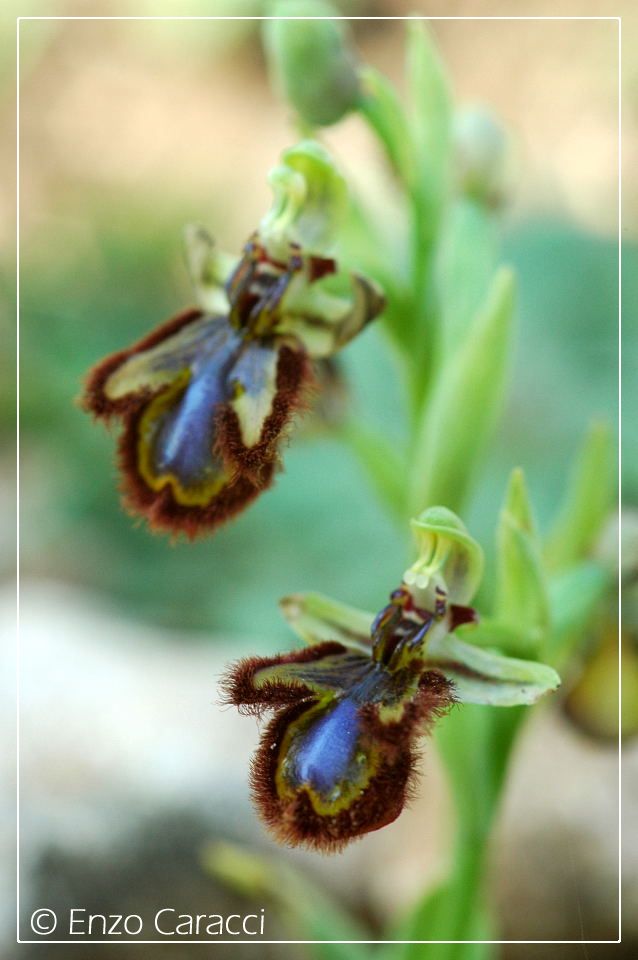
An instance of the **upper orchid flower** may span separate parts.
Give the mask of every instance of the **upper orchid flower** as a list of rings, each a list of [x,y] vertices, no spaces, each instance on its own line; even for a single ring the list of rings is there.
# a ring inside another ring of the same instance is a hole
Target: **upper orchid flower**
[[[333,355],[384,309],[384,298],[375,284],[356,273],[344,278],[328,251],[348,204],[345,183],[320,145],[308,140],[287,151],[270,176],[276,200],[237,261],[216,251],[205,230],[192,226],[186,234],[189,263],[199,304],[170,320],[131,347],[102,360],[88,375],[83,404],[98,417],[120,416],[125,424],[118,448],[125,504],[145,516],[152,527],[192,535],[214,528],[243,509],[272,483],[278,463],[278,444],[312,381],[312,360]],[[345,279],[351,293],[339,296],[326,288]]]
[[[431,508],[413,523],[421,553],[377,617],[314,594],[290,597],[281,602],[291,626],[311,646],[272,658],[256,657],[240,661],[229,670],[224,682],[227,700],[247,713],[276,712],[264,732],[252,768],[252,790],[259,813],[282,842],[307,845],[329,852],[338,850],[353,839],[392,822],[401,813],[415,775],[416,742],[453,703],[474,703],[501,706],[528,704],[559,685],[559,677],[550,667],[534,662],[509,658],[459,639],[453,632],[463,625],[469,639],[477,617],[469,604],[481,578],[482,552],[457,517],[445,508]]]

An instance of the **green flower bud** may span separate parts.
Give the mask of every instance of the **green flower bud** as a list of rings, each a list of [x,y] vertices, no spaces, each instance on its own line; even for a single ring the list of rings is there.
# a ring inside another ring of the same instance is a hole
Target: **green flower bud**
[[[502,204],[507,193],[507,178],[508,146],[505,132],[492,113],[483,107],[466,107],[455,116],[453,132],[457,178],[460,192],[480,203],[490,207],[497,207]]]
[[[506,652],[536,659],[544,652],[549,626],[549,606],[543,565],[523,473],[519,468],[511,475],[499,521],[497,536],[498,555],[497,563],[496,611],[498,620],[512,629],[513,635]]]
[[[274,82],[284,98],[294,106],[303,121],[313,126],[326,126],[336,123],[347,113],[357,107],[360,99],[360,86],[354,58],[347,44],[346,28],[343,21],[328,19],[274,19],[265,22],[264,33],[265,48]],[[335,12],[329,4],[316,0],[287,0],[274,6],[272,15],[284,17],[330,18]]]

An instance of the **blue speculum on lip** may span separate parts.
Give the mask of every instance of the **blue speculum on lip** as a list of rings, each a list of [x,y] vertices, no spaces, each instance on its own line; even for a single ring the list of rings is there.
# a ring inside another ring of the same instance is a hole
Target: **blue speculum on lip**
[[[215,453],[215,422],[218,411],[229,395],[228,374],[241,348],[242,339],[227,324],[218,322],[199,343],[198,353],[179,374],[177,367],[175,384],[151,401],[141,420],[139,438],[140,469],[148,484],[158,491],[170,484],[179,499],[192,503],[206,503],[215,489],[223,486],[227,479],[223,464]],[[162,358],[162,364],[168,367],[172,359],[170,353]],[[179,361],[179,351],[175,351],[174,361]]]
[[[213,356],[193,369],[190,379],[177,405],[163,414],[153,441],[153,464],[158,474],[172,474],[184,488],[197,487],[220,471],[213,453],[214,445],[214,421],[218,406],[226,399],[227,390],[225,380],[222,374],[223,364],[218,356]],[[229,358],[223,357],[227,364]]]
[[[288,779],[297,787],[306,786],[327,798],[339,784],[347,777],[355,757],[360,729],[357,705],[350,698],[344,698],[331,707],[329,711],[313,722],[306,731],[298,734],[289,756],[289,770]]]

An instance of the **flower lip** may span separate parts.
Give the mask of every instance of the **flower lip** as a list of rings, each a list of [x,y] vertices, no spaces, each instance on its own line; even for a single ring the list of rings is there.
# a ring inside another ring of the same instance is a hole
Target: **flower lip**
[[[303,843],[325,851],[340,849],[349,841],[394,820],[402,810],[415,774],[414,740],[454,701],[452,685],[437,669],[427,668],[422,653],[424,637],[437,619],[435,614],[416,608],[404,586],[393,593],[389,604],[377,617],[372,628],[372,643],[367,648],[328,641],[280,657],[242,661],[233,667],[225,680],[226,700],[251,713],[271,708],[276,714],[264,732],[253,766],[252,781],[254,800],[266,822],[284,843]]]

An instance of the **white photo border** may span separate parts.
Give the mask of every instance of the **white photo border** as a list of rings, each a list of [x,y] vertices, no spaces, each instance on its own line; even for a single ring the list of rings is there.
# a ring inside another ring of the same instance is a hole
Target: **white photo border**
[[[313,17],[222,16],[17,16],[16,21],[16,488],[17,492],[16,565],[16,943],[89,944],[137,943],[142,944],[175,944],[174,936],[163,939],[96,940],[90,939],[67,940],[53,939],[45,934],[38,939],[20,939],[20,634],[19,630],[20,610],[20,280],[20,26],[23,21],[113,21],[205,21],[334,20],[360,21],[364,20],[400,21],[615,21],[618,26],[618,260],[618,501],[619,532],[622,528],[621,474],[622,463],[622,16],[392,16],[370,17],[357,16]],[[371,944],[544,944],[548,945],[571,944],[577,945],[618,944],[622,942],[622,650],[621,646],[622,596],[619,582],[618,595],[618,688],[619,692],[618,723],[618,938],[611,940],[298,940],[233,939],[179,940],[185,945],[206,944]],[[617,568],[621,569],[622,551],[621,536],[619,535]]]

